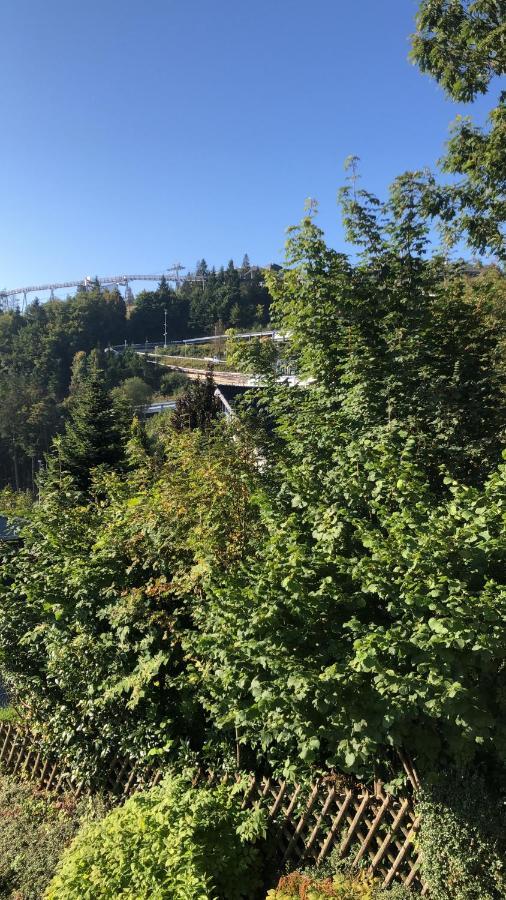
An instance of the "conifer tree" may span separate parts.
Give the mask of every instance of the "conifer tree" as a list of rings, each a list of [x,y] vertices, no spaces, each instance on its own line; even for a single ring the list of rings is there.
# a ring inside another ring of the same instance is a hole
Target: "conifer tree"
[[[112,403],[104,384],[104,375],[96,360],[92,360],[88,370],[81,382],[70,407],[70,414],[60,444],[59,451],[61,468],[72,476],[78,487],[85,490],[89,487],[91,470],[100,465],[116,466],[123,458],[124,450],[119,431],[115,423]]]
[[[175,410],[171,420],[172,427],[178,431],[199,428],[207,428],[216,417],[219,410],[218,402],[215,396],[215,385],[212,368],[209,368],[204,381],[199,380],[190,383],[182,396],[177,399]]]
[[[83,351],[79,351],[74,356],[71,368],[71,378],[69,388],[69,392],[66,403],[70,406],[85,378],[87,373],[88,361],[86,353]]]

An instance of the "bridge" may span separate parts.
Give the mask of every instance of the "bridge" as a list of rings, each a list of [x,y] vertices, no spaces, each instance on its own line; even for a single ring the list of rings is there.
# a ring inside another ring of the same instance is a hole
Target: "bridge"
[[[213,376],[215,383],[219,385],[249,387],[258,385],[258,377],[250,374],[220,369],[224,361],[218,356],[204,356],[196,357],[188,356],[187,349],[192,346],[210,344],[212,348],[212,343],[236,339],[248,340],[257,339],[266,339],[284,343],[290,340],[290,335],[274,330],[266,330],[214,335],[184,339],[169,342],[169,347],[181,347],[186,352],[180,355],[171,354],[166,345],[160,342],[126,343],[108,347],[105,352],[117,354],[130,350],[145,358],[148,362],[185,375],[191,380],[197,380],[204,377],[208,366],[214,367]],[[293,379],[292,375],[285,373],[279,380]]]
[[[178,263],[161,273],[135,274],[123,274],[111,276],[88,276],[72,281],[66,281],[26,286],[17,288],[0,290],[0,310],[6,310],[15,308],[21,305],[22,312],[26,307],[28,297],[32,294],[37,294],[49,291],[51,299],[55,299],[54,292],[59,289],[78,288],[89,290],[96,284],[107,286],[125,287],[125,300],[130,301],[134,299],[130,286],[130,282],[141,281],[148,281],[159,282],[164,278],[168,283],[173,283],[178,287],[184,282],[193,282],[205,284],[206,275],[192,274],[181,275],[184,267]]]
[[[125,341],[123,345],[110,346],[104,352],[118,354],[130,350],[143,357],[150,364],[183,374],[190,380],[201,380],[211,367],[213,374],[213,379],[216,385],[245,389],[258,386],[262,380],[262,376],[222,368],[224,359],[214,356],[202,356],[172,355],[158,342],[146,342],[142,344],[129,344]],[[291,336],[274,330],[236,334],[214,335],[171,342],[171,346],[178,345],[194,345],[226,339],[239,338],[245,339],[264,338],[275,341],[288,342]],[[292,386],[309,383],[303,382],[289,370],[278,367],[277,381]]]
[[[29,295],[50,292],[50,299],[55,299],[55,290],[73,288],[90,289],[96,284],[107,286],[125,287],[125,299],[128,303],[133,301],[133,294],[129,284],[136,281],[159,282],[163,279],[180,287],[183,282],[198,283],[204,288],[209,273],[189,273],[182,275],[184,268],[179,262],[161,273],[135,274],[123,274],[111,276],[89,276],[71,281],[66,281],[26,286],[17,288],[0,289],[0,311],[21,307],[21,311],[25,310]],[[256,272],[261,272],[265,268],[275,270],[282,269],[279,265],[272,263],[265,267],[252,266],[248,269],[241,270],[243,276],[252,278]]]
[[[123,274],[111,276],[89,276],[71,281],[64,281],[6,289],[0,289],[0,311],[21,307],[21,311],[25,310],[29,295],[50,292],[50,299],[55,300],[55,290],[73,288],[90,289],[96,284],[107,286],[125,287],[125,299],[128,303],[133,301],[133,294],[129,284],[136,281],[159,282],[164,278],[168,283],[174,283],[178,288],[184,282],[196,283],[201,284],[203,289],[210,273],[193,273],[181,274],[186,268],[179,263],[175,264],[161,273],[135,274]],[[281,266],[275,263],[271,263],[264,267],[253,265],[248,269],[241,269],[241,278],[253,278],[255,274],[266,270],[281,271]]]
[[[248,340],[269,338],[277,342],[285,342],[289,340],[289,335],[275,330],[265,330],[261,331],[254,331],[239,333],[232,333],[218,334],[199,337],[167,341],[167,344],[159,341],[138,343],[132,343],[128,344],[126,340],[123,344],[116,345],[112,345],[108,350],[118,353],[128,349],[144,352],[156,350],[161,350],[167,346],[189,346],[238,339]],[[221,361],[213,359],[210,361]]]
[[[148,405],[141,408],[142,413],[146,417],[152,417],[152,416],[166,411],[167,410],[174,410],[176,407],[176,402],[173,400],[169,401],[165,401],[156,403],[152,403]]]

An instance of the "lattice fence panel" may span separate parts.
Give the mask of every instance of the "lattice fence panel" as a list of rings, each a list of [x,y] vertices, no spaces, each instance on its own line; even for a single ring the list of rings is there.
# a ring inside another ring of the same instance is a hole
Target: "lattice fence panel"
[[[387,886],[396,881],[415,888],[424,895],[427,890],[420,877],[420,855],[416,848],[415,838],[420,823],[409,798],[398,797],[385,793],[379,784],[373,792],[350,778],[328,777],[306,787],[268,778],[252,777],[244,799],[245,806],[261,800],[266,806],[280,866],[289,868],[322,863],[335,849],[341,857],[350,855],[355,863],[367,863],[369,870]],[[47,790],[70,791],[78,797],[85,788],[53,760],[46,757],[29,732],[16,725],[0,722],[0,764],[9,772],[28,778]],[[134,761],[115,759],[103,778],[104,787],[120,799],[158,783],[163,774],[159,769],[141,769]],[[218,776],[209,776],[210,781]]]
[[[334,850],[341,856],[350,856],[354,863],[368,863],[368,869],[388,887],[394,880],[423,891],[424,887],[420,877],[421,858],[416,848],[415,838],[420,824],[409,799],[386,794],[379,785],[373,792],[350,779],[329,779],[322,780],[303,790],[300,785],[291,785],[269,779],[254,780],[248,799],[253,800],[263,796],[269,799],[269,816],[273,824],[281,864],[290,867],[322,863]]]

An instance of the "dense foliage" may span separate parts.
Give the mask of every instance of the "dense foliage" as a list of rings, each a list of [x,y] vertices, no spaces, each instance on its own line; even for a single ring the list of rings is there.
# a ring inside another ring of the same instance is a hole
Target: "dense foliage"
[[[46,894],[47,900],[147,900],[243,900],[256,897],[262,882],[262,854],[253,844],[265,835],[265,822],[259,809],[242,809],[240,792],[224,785],[213,787],[207,785],[195,786],[185,779],[168,776],[158,787],[134,796],[100,822],[86,826],[65,855],[58,872]]]
[[[28,712],[33,727],[43,732],[57,752],[64,753],[83,775],[102,773],[117,753],[144,758],[153,750],[170,756],[202,749],[206,742],[206,722],[201,708],[195,674],[189,673],[185,642],[193,626],[193,609],[201,604],[207,578],[235,567],[257,541],[257,514],[250,500],[256,476],[252,472],[252,450],[235,442],[221,426],[209,432],[174,432],[169,423],[150,457],[142,430],[136,425],[128,450],[129,477],[113,474],[99,476],[84,497],[69,476],[49,473],[25,529],[23,546],[8,553],[1,574],[3,587],[0,608],[0,645],[4,670],[16,699]]]
[[[40,900],[53,875],[64,848],[70,843],[84,819],[96,817],[103,813],[103,806],[99,799],[76,802],[71,795],[52,796],[28,783],[21,783],[5,775],[0,775],[0,897],[4,900]]]
[[[226,269],[210,270],[203,260],[197,266],[200,281],[184,283],[174,291],[163,280],[156,290],[141,292],[128,308],[118,290],[101,289],[97,283],[64,301],[56,300],[41,304],[36,299],[22,315],[18,311],[0,313],[0,487],[8,483],[17,488],[34,488],[36,475],[45,453],[50,449],[53,436],[62,429],[66,411],[65,401],[71,384],[73,362],[76,355],[128,342],[163,341],[164,321],[166,311],[168,341],[218,332],[230,326],[245,328],[261,326],[268,322],[270,297],[263,282],[263,272],[245,259],[239,269],[231,261]],[[107,391],[124,384],[125,380],[138,377],[152,390],[158,390],[163,370],[149,364],[130,350],[121,354],[105,353],[101,360]]]
[[[305,385],[297,390],[275,383],[258,392],[255,408],[268,411],[268,427],[263,438],[263,491],[261,506],[266,537],[251,559],[210,587],[206,601],[196,612],[199,627],[194,639],[205,671],[204,693],[211,717],[225,728],[236,727],[241,741],[266,754],[273,765],[292,775],[303,765],[335,766],[368,776],[380,770],[387,779],[406,750],[426,772],[446,761],[456,765],[484,754],[504,762],[505,582],[504,508],[506,471],[500,455],[505,420],[502,387],[493,360],[499,340],[465,299],[467,280],[443,260],[423,258],[427,224],[416,206],[418,179],[406,178],[395,187],[387,208],[363,208],[356,196],[343,198],[349,225],[366,248],[358,266],[326,247],[311,217],[292,233],[286,271],[270,281],[278,327],[288,332]],[[380,233],[375,216],[387,223]]]
[[[428,226],[423,213],[423,184],[417,176],[403,177],[384,206],[355,188],[342,193],[346,223],[363,252],[356,264],[327,247],[311,215],[291,235],[285,272],[269,278],[278,328],[290,334],[291,354],[303,381],[298,389],[272,379],[271,359],[264,354],[268,373],[243,427],[210,426],[215,412],[213,379],[190,384],[172,419],[150,439],[136,426],[121,473],[94,471],[92,455],[80,475],[65,460],[63,437],[59,467],[53,462],[24,532],[24,547],[10,554],[3,567],[0,642],[5,674],[33,721],[82,773],[92,777],[117,753],[150,759],[153,754],[247,759],[250,752],[285,775],[328,765],[366,776],[397,777],[407,756],[422,771],[484,759],[500,767],[505,753],[504,521],[506,469],[501,457],[505,418],[501,356],[503,335],[498,308],[490,304],[490,276],[473,280],[442,258],[425,258]],[[87,379],[83,361],[73,367],[68,435],[93,434],[78,425]],[[108,432],[97,429],[99,451]]]
[[[53,435],[60,425],[62,414],[62,402],[68,391],[72,361],[77,351],[89,351],[99,344],[103,346],[110,341],[121,340],[126,319],[125,305],[119,294],[103,293],[96,289],[87,293],[81,292],[71,301],[64,303],[55,302],[42,305],[35,301],[22,317],[18,312],[0,314],[0,483],[12,483],[16,488],[33,486],[39,460],[50,447]]]
[[[435,193],[433,212],[441,218],[446,239],[452,243],[464,234],[470,246],[482,253],[491,252],[504,261],[506,257],[506,92],[502,91],[496,106],[490,110],[488,129],[475,126],[470,118],[459,117],[454,125],[442,167],[444,172],[456,177],[450,185],[440,186]],[[504,37],[506,10],[504,0],[422,0],[417,17],[417,30],[413,38],[412,57],[421,69],[434,77],[453,100],[470,102],[479,94],[486,94],[494,78],[503,76],[506,71],[506,43]]]
[[[68,401],[69,415],[62,438],[57,441],[58,468],[61,472],[70,475],[75,485],[84,490],[89,487],[91,471],[99,466],[118,467],[124,458],[124,448],[111,399],[105,387],[103,371],[99,367],[97,360],[92,357],[90,361],[83,359],[71,385],[72,390]]]
[[[506,450],[505,274],[500,266],[455,263],[432,246],[434,216],[439,218],[452,241],[463,234],[471,247],[503,254],[504,195],[504,110],[501,100],[487,133],[462,122],[450,143],[444,168],[462,177],[444,188],[427,172],[408,172],[396,179],[384,203],[360,187],[355,158],[340,198],[347,235],[358,251],[350,257],[329,247],[315,221],[315,204],[289,234],[284,270],[262,276],[247,263],[215,273],[198,264],[199,281],[140,295],[128,318],[122,299],[97,288],[66,303],[0,316],[0,442],[10,461],[1,472],[18,486],[33,483],[38,454],[50,448],[36,503],[5,498],[24,521],[21,546],[3,548],[0,566],[0,659],[13,704],[83,779],[97,782],[117,756],[164,764],[256,768],[298,779],[330,767],[398,786],[408,778],[422,787],[424,874],[435,900],[498,900],[505,893],[503,827],[506,744]],[[255,859],[241,838],[255,836],[261,820],[242,812],[226,789],[197,789],[175,776],[83,832],[50,889],[49,897],[245,897],[256,888],[248,869]],[[279,378],[278,352],[266,341],[229,342],[228,359],[258,376],[250,405],[232,422],[219,421],[212,376],[196,384],[165,377],[168,390],[182,389],[174,414],[145,429],[132,416],[136,400],[161,387],[160,372],[133,353],[88,352],[108,339],[157,337],[165,309],[172,335],[272,321],[287,340],[286,364],[300,376],[296,387]],[[502,27],[490,0],[422,0],[413,57],[457,99],[472,99],[504,67]],[[281,882],[273,896],[371,898],[377,889],[364,878],[315,882],[298,873]],[[462,778],[469,770],[486,772],[491,801],[478,778]]]
[[[328,878],[319,878],[317,873],[313,876],[302,874],[295,872],[280,879],[278,886],[267,893],[267,900],[325,900],[325,898],[335,898],[335,900],[385,900],[390,897],[397,900],[407,900],[412,894],[406,890],[397,890],[393,893],[381,891],[378,883],[364,874],[352,875],[337,874]]]
[[[463,775],[442,772],[431,785],[427,785],[417,803],[417,810],[421,817],[421,828],[418,840],[423,855],[422,870],[423,876],[429,887],[430,897],[436,900],[500,900],[506,896],[506,816],[504,798],[491,788],[481,773],[467,772]]]
[[[215,393],[216,388],[213,377],[212,369],[208,369],[204,379],[200,378],[190,382],[178,397],[170,425],[176,430],[181,431],[188,429],[192,430],[196,428],[205,429],[209,427],[214,419],[218,417],[219,406]]]
[[[75,360],[68,404],[71,418],[24,532],[24,544],[3,566],[0,642],[6,676],[37,727],[90,778],[117,752],[150,759],[147,754],[257,757],[290,776],[314,766],[333,766],[366,776],[397,777],[407,756],[423,771],[485,759],[500,767],[504,759],[505,601],[503,519],[506,471],[501,455],[505,424],[503,330],[497,290],[504,282],[499,269],[470,281],[465,270],[427,252],[429,226],[425,209],[426,178],[415,174],[399,178],[384,205],[357,187],[355,172],[342,197],[346,226],[362,253],[355,263],[327,247],[311,214],[290,234],[285,271],[268,276],[277,326],[290,337],[290,355],[303,381],[297,389],[273,379],[271,355],[255,344],[250,351],[267,372],[243,427],[210,427],[216,411],[212,378],[188,385],[170,422],[149,439],[137,425],[120,473],[92,470],[111,443],[95,409],[109,415],[98,369],[84,359]],[[73,465],[82,446],[81,467]]]

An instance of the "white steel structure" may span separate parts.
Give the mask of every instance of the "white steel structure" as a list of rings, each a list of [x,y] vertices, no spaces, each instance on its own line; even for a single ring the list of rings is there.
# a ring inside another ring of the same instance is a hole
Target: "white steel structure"
[[[113,276],[87,276],[79,280],[29,286],[12,289],[0,290],[0,309],[14,308],[20,305],[22,310],[26,307],[28,295],[50,291],[50,299],[54,299],[54,292],[59,289],[80,287],[86,289],[91,288],[94,284],[124,286],[127,299],[131,299],[130,282],[137,281],[161,281],[162,277],[168,282],[175,283],[178,287],[184,280],[204,283],[205,275],[191,275],[181,276],[184,266],[176,264],[170,268],[159,274],[125,274]]]

